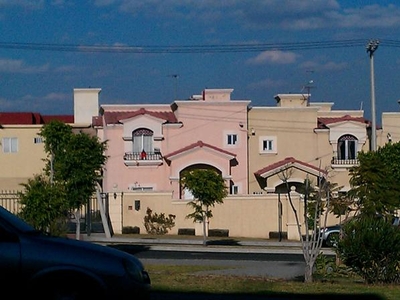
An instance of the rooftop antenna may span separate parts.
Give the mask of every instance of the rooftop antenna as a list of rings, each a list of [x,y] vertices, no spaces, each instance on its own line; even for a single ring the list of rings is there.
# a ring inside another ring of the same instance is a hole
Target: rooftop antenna
[[[305,100],[307,100],[307,107],[309,104],[310,96],[311,96],[310,92],[313,87],[314,89],[313,83],[315,82],[312,79],[308,81],[307,84],[302,87],[301,92],[303,93],[304,89],[305,90],[307,91],[307,95]],[[306,72],[311,74],[315,72],[312,70],[306,70]],[[304,98],[304,93],[303,96]]]
[[[302,94],[305,89],[306,91],[306,95],[305,97],[303,93],[303,95],[307,101],[307,105],[308,107],[310,96],[310,92],[312,88],[316,88],[313,85],[314,81],[313,80],[309,80],[306,85],[303,86],[301,90],[301,92]]]
[[[177,87],[179,74],[170,74],[172,75],[168,75],[168,77],[172,77],[175,78],[174,87],[174,100],[177,100]]]

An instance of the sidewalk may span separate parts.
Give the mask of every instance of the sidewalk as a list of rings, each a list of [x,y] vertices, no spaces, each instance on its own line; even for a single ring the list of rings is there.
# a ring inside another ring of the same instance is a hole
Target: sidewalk
[[[284,240],[252,239],[229,238],[223,237],[220,238],[212,237],[207,238],[207,245],[203,246],[203,237],[197,236],[169,236],[117,235],[107,238],[104,234],[92,233],[90,236],[82,235],[82,240],[103,244],[122,244],[143,245],[150,246],[152,250],[188,251],[207,251],[230,252],[275,253],[302,253],[302,247],[301,242]],[[325,254],[333,254],[332,249],[322,247],[321,251]]]

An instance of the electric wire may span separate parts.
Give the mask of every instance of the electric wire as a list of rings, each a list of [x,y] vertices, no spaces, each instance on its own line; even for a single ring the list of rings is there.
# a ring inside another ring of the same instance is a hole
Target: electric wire
[[[208,53],[224,53],[247,52],[278,51],[294,51],[320,49],[333,48],[344,48],[364,46],[369,42],[365,39],[349,39],[345,40],[322,41],[308,42],[272,43],[219,44],[203,45],[174,45],[170,46],[156,45],[90,45],[68,44],[35,43],[21,42],[0,42],[0,49],[10,49],[65,52],[100,53],[126,53],[149,54],[159,54]],[[400,47],[400,41],[394,40],[380,40],[380,47],[384,46],[389,47]]]

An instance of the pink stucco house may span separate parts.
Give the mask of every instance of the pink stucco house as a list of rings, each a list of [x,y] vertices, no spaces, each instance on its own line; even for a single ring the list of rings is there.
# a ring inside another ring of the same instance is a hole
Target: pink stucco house
[[[175,101],[170,105],[152,105],[148,104],[122,105],[101,105],[99,116],[94,118],[93,122],[103,140],[107,140],[109,146],[107,152],[108,160],[104,175],[103,188],[105,193],[146,191],[171,193],[173,199],[183,199],[191,197],[190,193],[180,188],[179,180],[183,171],[193,168],[204,167],[215,169],[222,175],[231,194],[248,194],[247,161],[248,157],[247,142],[247,114],[250,101],[244,100],[239,101],[230,99],[233,89],[205,89],[201,95],[194,95],[190,99]]]

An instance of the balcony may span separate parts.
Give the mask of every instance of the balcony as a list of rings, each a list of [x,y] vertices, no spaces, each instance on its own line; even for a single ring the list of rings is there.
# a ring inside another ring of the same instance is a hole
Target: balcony
[[[331,163],[333,168],[350,168],[350,167],[358,165],[359,162],[358,159],[340,159],[336,157],[332,157]]]
[[[127,166],[157,166],[162,164],[163,163],[163,159],[161,153],[159,152],[148,153],[144,152],[126,152],[124,155],[123,160],[124,158],[124,164]]]

